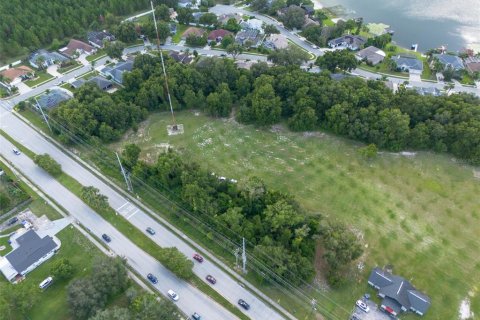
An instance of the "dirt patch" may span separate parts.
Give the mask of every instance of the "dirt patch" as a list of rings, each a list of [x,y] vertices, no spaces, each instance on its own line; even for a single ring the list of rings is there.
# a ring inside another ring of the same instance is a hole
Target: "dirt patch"
[[[328,269],[328,265],[325,259],[323,258],[325,250],[323,246],[318,242],[316,248],[314,265],[315,267],[316,275],[314,281],[315,283],[321,290],[326,291],[330,289],[327,283],[326,277],[325,277]]]
[[[474,168],[473,173],[474,178],[480,179],[480,170],[475,170]]]
[[[325,133],[323,133],[319,131],[305,131],[307,132],[303,132],[303,137],[314,137],[321,138],[325,137]]]

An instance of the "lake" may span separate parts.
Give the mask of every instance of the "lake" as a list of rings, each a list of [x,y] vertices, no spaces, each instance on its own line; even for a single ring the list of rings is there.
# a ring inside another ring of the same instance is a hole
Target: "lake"
[[[393,40],[403,47],[409,48],[411,44],[416,43],[420,44],[418,50],[423,52],[431,48],[436,48],[442,45],[446,45],[449,51],[457,51],[467,47],[480,52],[480,0],[318,0],[325,8],[340,5],[345,9],[344,17],[363,17],[365,22],[379,22],[389,25],[395,32]]]

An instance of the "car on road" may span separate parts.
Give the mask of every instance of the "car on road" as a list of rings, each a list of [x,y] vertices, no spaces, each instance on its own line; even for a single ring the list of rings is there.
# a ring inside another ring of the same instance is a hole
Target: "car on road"
[[[157,277],[156,277],[152,274],[150,272],[147,276],[148,280],[149,280],[154,284],[158,283],[158,281]]]
[[[172,290],[170,288],[167,293],[170,298],[175,301],[178,301],[179,300],[179,296]]]
[[[192,314],[191,318],[194,320],[201,320],[201,317],[198,313],[194,312],[196,313]]]
[[[361,300],[357,300],[356,303],[357,307],[361,309],[363,311],[368,313],[370,309],[369,308],[367,304],[363,301]]]
[[[206,278],[206,280],[212,284],[215,284],[217,281],[213,276],[209,275],[207,275]]]
[[[16,217],[11,218],[8,222],[7,225],[10,226],[18,222],[18,218]]]
[[[102,234],[102,238],[108,243],[111,242],[111,238],[106,234]]]
[[[21,154],[19,150],[15,148],[14,147],[13,152],[15,155],[20,155]]]
[[[227,55],[224,53],[223,52],[220,56],[222,57],[226,57]]]
[[[196,253],[193,255],[193,259],[201,263],[202,263],[204,259],[203,259],[202,255],[201,257],[198,253]]]
[[[146,227],[146,232],[150,234],[151,235],[155,235],[155,230],[150,227],[148,227],[147,229]]]
[[[238,302],[238,304],[246,310],[249,310],[250,309],[250,305],[245,301],[243,299],[239,299]]]

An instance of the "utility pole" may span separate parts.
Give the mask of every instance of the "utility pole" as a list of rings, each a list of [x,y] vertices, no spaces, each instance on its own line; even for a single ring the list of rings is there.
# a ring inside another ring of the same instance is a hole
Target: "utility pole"
[[[44,120],[45,120],[46,123],[52,133],[53,133],[53,131],[49,123],[48,119],[45,114],[42,107],[38,102],[37,98],[34,98],[37,105],[40,110]]]
[[[243,246],[242,255],[242,270],[245,275],[247,273],[246,266],[247,261],[246,252],[245,242],[245,238],[242,238],[242,248]]]
[[[236,269],[239,269],[239,262],[238,264],[239,254],[240,248],[236,248],[234,251],[234,253],[236,260],[236,265],[235,263]]]
[[[314,312],[318,310],[317,309],[316,305],[317,303],[316,299],[312,299],[311,302],[311,309],[312,307],[310,315],[314,313]]]
[[[163,54],[160,47],[160,43],[158,29],[155,14],[155,10],[153,5],[153,1],[150,1],[151,5],[154,23],[157,39],[157,50],[158,50],[160,54],[162,67],[164,76],[165,84],[166,89],[172,118],[173,124],[172,128],[174,131],[177,130],[177,126],[174,115],[169,88],[168,84],[167,75],[164,62]]]
[[[133,189],[129,178],[128,177],[126,172],[122,164],[119,156],[117,152],[115,152],[117,158],[121,171],[122,174],[125,180],[127,186],[127,190],[130,192],[133,192]]]

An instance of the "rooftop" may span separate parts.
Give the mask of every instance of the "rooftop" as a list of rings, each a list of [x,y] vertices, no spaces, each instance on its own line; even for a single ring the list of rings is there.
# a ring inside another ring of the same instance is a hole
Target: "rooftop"
[[[44,93],[39,97],[37,99],[38,104],[43,108],[52,108],[58,105],[62,102],[67,100],[71,98],[64,90],[58,89],[51,89],[48,93]]]
[[[0,72],[0,74],[11,81],[23,75],[25,75],[33,72],[34,71],[30,68],[26,66],[20,66],[18,67],[14,67]]]
[[[455,70],[460,70],[464,69],[464,67],[462,59],[457,56],[453,55],[445,54],[433,54],[433,57],[438,59],[440,63],[441,63],[447,67],[451,67]]]
[[[73,39],[72,38],[66,47],[59,50],[61,53],[69,57],[70,57],[76,54],[76,52],[80,50],[86,52],[86,53],[90,53],[94,51],[94,48],[90,45],[86,43],[79,40]]]

